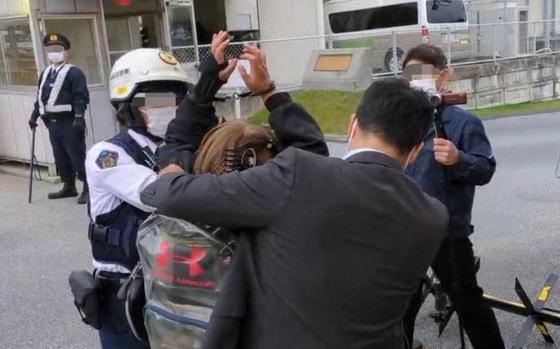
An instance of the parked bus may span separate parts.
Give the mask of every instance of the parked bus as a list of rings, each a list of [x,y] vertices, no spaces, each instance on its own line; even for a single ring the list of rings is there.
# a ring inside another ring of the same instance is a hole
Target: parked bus
[[[327,0],[325,7],[327,33],[332,36],[330,42],[333,48],[373,47],[376,58],[375,72],[391,71],[396,63],[399,70],[407,50],[423,42],[428,42],[441,47],[446,52],[450,41],[452,55],[451,59],[455,60],[469,57],[469,32],[467,14],[462,0]],[[396,48],[396,55],[393,54],[393,44],[392,35],[393,31],[397,33]]]

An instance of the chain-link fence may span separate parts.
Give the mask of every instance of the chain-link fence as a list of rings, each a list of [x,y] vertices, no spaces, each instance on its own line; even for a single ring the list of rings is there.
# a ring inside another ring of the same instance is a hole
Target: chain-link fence
[[[178,61],[182,63],[197,62],[201,62],[205,60],[211,53],[211,49],[210,45],[199,45],[197,51],[194,46],[184,46],[171,48]],[[228,46],[226,53],[226,57],[229,59],[234,58],[238,58],[243,52],[243,43],[233,43]]]
[[[560,50],[560,21],[551,20],[549,21],[535,21],[469,25],[456,24],[451,26],[440,25],[436,27],[402,31],[367,32],[266,40],[252,42],[264,48],[270,59],[287,71],[297,61],[298,65],[307,65],[312,50],[321,48],[338,49],[371,48],[373,57],[373,75],[395,74],[400,71],[404,57],[410,49],[422,43],[428,42],[443,49],[451,65],[459,65],[533,55],[543,55]],[[192,46],[176,47],[172,49],[179,61],[183,63],[204,61],[210,53],[210,45],[200,45],[197,50]],[[243,53],[243,43],[232,43],[228,49],[227,54],[228,58],[236,58]],[[285,58],[280,59],[277,54]]]

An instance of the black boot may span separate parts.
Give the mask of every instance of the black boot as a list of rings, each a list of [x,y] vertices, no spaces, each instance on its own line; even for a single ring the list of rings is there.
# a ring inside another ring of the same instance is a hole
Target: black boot
[[[88,187],[87,182],[84,182],[83,186],[83,190],[81,194],[77,200],[77,202],[79,205],[83,205],[87,203],[89,198],[89,191]]]
[[[78,193],[76,189],[75,183],[67,182],[68,183],[64,183],[63,187],[60,191],[56,192],[49,193],[47,198],[51,200],[56,199],[60,199],[65,198],[74,197],[78,196]]]

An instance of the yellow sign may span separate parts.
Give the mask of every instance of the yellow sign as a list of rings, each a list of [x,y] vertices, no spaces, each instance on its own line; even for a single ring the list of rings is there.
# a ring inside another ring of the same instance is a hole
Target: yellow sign
[[[170,52],[161,51],[159,54],[160,59],[166,63],[171,65],[175,65],[178,63],[177,60],[174,55]]]
[[[314,70],[317,71],[343,72],[349,71],[352,61],[352,54],[337,54],[335,55],[319,55]]]
[[[58,40],[58,36],[55,34],[51,34],[49,38],[51,42],[52,41],[56,41]]]

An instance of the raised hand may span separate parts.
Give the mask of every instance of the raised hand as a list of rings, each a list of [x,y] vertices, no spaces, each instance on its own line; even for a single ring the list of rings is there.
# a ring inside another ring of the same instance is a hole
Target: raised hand
[[[218,65],[221,69],[219,70],[218,77],[222,82],[227,82],[235,69],[237,65],[237,59],[233,59],[226,63],[225,52],[230,43],[229,35],[227,31],[221,31],[218,33],[213,35],[211,46],[211,51]]]
[[[263,51],[253,45],[245,44],[243,53],[240,57],[240,59],[245,59],[250,62],[251,70],[250,74],[243,66],[239,66],[240,73],[248,89],[254,94],[262,95],[264,93],[263,99],[274,92],[273,86],[273,82],[268,71],[266,60],[266,56]]]

